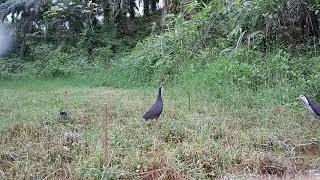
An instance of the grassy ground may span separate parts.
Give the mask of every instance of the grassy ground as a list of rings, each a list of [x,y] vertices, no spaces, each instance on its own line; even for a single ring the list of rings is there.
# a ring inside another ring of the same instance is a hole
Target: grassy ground
[[[304,173],[308,170],[320,168],[320,123],[312,121],[301,105],[301,111],[294,111],[281,106],[277,106],[265,108],[250,108],[241,107],[234,109],[207,102],[205,97],[196,99],[194,94],[191,98],[191,110],[188,109],[188,99],[185,93],[172,88],[166,88],[164,101],[165,107],[163,115],[158,122],[145,122],[142,118],[143,113],[156,98],[157,89],[135,90],[130,90],[95,87],[89,82],[54,80],[47,81],[27,80],[23,81],[0,81],[0,179],[52,179],[56,178],[77,179],[81,178],[98,179],[116,179],[121,178],[136,179],[200,179],[226,177],[245,174],[264,175],[276,174],[280,175]],[[103,106],[106,102],[109,106],[110,116],[110,161],[107,165],[103,165]],[[59,120],[59,110],[63,105],[63,93],[68,90],[67,107],[71,120],[65,124]],[[80,138],[77,143],[68,143],[65,134],[72,129],[78,129]]]

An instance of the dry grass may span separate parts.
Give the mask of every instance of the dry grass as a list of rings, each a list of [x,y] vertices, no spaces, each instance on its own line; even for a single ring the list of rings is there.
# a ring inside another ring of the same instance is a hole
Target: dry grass
[[[145,122],[142,118],[142,114],[154,100],[156,91],[144,90],[129,90],[64,86],[59,88],[41,90],[41,88],[0,88],[0,118],[2,123],[0,127],[0,179],[56,179],[78,179],[82,178],[97,179],[103,178],[146,179],[197,179],[216,178],[233,179],[243,174],[264,175],[274,175],[278,176],[299,174],[320,167],[320,123],[311,121],[304,111],[296,112],[281,106],[256,109],[241,107],[234,109],[223,107],[200,100],[196,100],[191,97],[192,111],[188,110],[188,97],[179,98],[179,92],[166,90],[165,102],[165,112],[158,122]],[[103,148],[103,103],[108,103],[110,119],[109,123],[110,155],[109,164],[104,165]],[[64,123],[59,120],[59,108],[63,106],[63,94],[67,90],[69,94],[67,107],[67,111],[70,115],[70,122]],[[76,129],[79,133],[77,139],[70,142],[71,135]]]

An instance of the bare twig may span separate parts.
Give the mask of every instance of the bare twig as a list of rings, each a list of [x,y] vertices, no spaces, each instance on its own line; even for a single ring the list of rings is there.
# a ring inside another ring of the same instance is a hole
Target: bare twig
[[[162,33],[164,30],[164,26],[165,18],[167,14],[167,0],[164,0],[163,2],[163,6],[160,22],[160,26]]]
[[[191,101],[190,92],[188,92],[188,108],[190,112],[191,110]]]
[[[65,91],[64,98],[64,111],[66,111],[66,106],[67,102],[66,104],[67,98],[67,91]]]

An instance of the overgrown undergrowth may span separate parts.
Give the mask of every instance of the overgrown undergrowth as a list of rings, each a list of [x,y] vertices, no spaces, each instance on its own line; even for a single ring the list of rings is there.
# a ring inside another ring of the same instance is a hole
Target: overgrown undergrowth
[[[307,39],[304,44],[295,44],[287,45],[285,39],[279,41],[270,34],[274,33],[274,37],[281,36],[281,32],[271,30],[270,26],[277,28],[279,24],[269,24],[271,20],[261,14],[266,13],[275,13],[277,3],[257,2],[239,3],[232,6],[233,10],[228,9],[220,0],[210,4],[194,15],[191,20],[185,21],[183,15],[168,16],[165,24],[166,30],[160,35],[153,34],[137,45],[132,52],[115,63],[107,72],[105,80],[101,85],[119,87],[147,87],[154,86],[162,81],[182,90],[196,95],[200,94],[212,101],[217,101],[226,105],[245,106],[250,107],[257,106],[261,107],[280,104],[290,106],[294,105],[293,99],[300,94],[305,94],[315,99],[320,100],[319,90],[320,64],[319,52],[316,41],[313,47]],[[249,24],[238,15],[244,13],[245,18],[254,18],[256,23]],[[255,6],[246,14],[243,6]]]

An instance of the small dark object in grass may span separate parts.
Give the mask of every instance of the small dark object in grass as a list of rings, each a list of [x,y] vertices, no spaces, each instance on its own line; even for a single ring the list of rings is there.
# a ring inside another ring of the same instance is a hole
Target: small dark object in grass
[[[60,115],[61,119],[66,121],[68,119],[68,115],[67,112],[63,111],[60,111]]]
[[[163,110],[163,101],[162,97],[163,93],[163,89],[162,84],[159,88],[158,95],[156,101],[149,109],[144,115],[143,117],[146,121],[151,119],[155,119],[157,120],[161,114]]]

